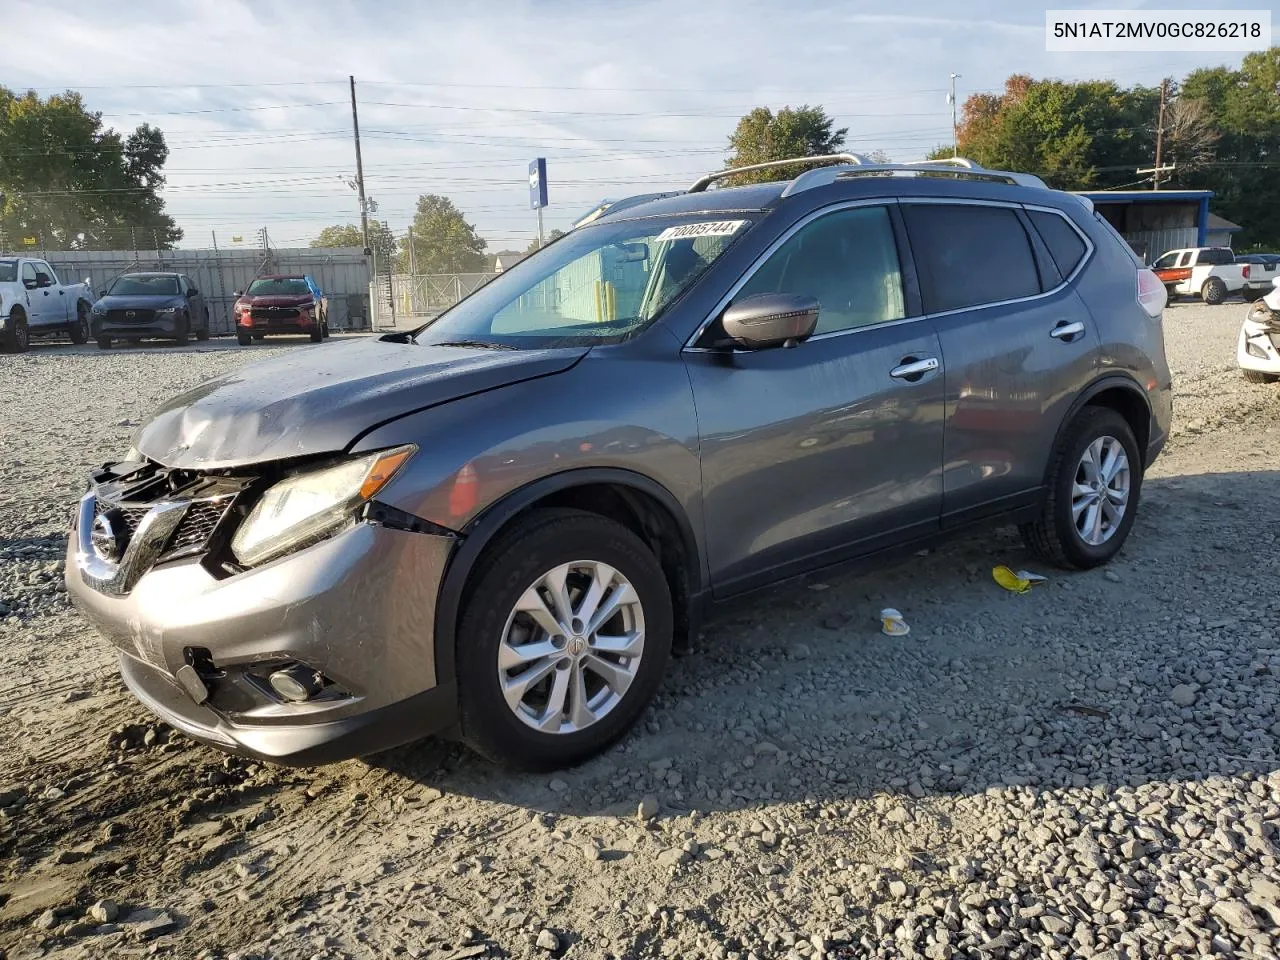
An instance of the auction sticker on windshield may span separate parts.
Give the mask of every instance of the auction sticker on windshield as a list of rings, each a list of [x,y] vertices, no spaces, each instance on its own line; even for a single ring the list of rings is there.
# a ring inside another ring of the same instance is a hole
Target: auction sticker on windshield
[[[669,227],[664,230],[655,238],[655,242],[713,236],[729,236],[746,224],[747,220],[729,220],[723,221],[706,222]]]

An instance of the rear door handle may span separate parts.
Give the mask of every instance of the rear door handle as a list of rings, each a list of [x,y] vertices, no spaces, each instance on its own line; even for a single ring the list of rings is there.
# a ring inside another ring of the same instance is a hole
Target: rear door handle
[[[940,365],[936,357],[929,357],[920,359],[904,358],[904,362],[890,371],[890,376],[894,378],[914,382],[919,380],[927,374],[937,371]]]
[[[1078,321],[1072,322],[1062,321],[1052,329],[1049,335],[1056,339],[1062,340],[1069,343],[1086,331],[1083,323]]]

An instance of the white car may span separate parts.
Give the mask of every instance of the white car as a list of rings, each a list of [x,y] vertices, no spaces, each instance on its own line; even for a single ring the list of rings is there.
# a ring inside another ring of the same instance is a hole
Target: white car
[[[61,284],[52,266],[43,260],[18,257],[0,257],[0,351],[13,353],[24,352],[28,347],[32,336],[66,333],[74,343],[83,344],[88,340],[90,314],[94,298],[88,283]]]
[[[1152,268],[1165,285],[1170,301],[1179,296],[1199,296],[1206,304],[1219,304],[1229,295],[1239,295],[1249,300],[1269,289],[1274,272],[1249,263],[1238,263],[1232,250],[1226,247],[1202,247],[1167,251],[1152,264]]]
[[[1273,282],[1273,288],[1268,295],[1252,304],[1241,329],[1238,342],[1237,359],[1245,378],[1251,382],[1268,383],[1280,381],[1280,277]]]

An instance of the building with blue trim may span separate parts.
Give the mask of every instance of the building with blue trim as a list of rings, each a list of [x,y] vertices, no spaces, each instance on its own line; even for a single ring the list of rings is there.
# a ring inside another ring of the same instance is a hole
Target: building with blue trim
[[[1209,201],[1214,192],[1207,190],[1116,190],[1112,191],[1080,191],[1081,195],[1091,200],[1097,210],[1129,243],[1132,248],[1149,263],[1168,250],[1209,245],[1210,220]]]

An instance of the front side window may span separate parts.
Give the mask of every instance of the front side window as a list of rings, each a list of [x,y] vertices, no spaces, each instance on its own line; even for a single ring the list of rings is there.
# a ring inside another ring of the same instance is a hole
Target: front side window
[[[780,293],[814,297],[820,304],[815,334],[840,331],[905,318],[905,306],[900,265],[888,209],[881,206],[848,208],[821,216],[797,230],[769,258],[735,295],[735,301],[757,294]]]
[[[305,280],[301,278],[260,278],[252,282],[248,288],[247,294],[251,296],[290,296],[307,295],[311,292]]]
[[[904,204],[902,208],[920,276],[926,311],[934,313],[1035,296],[1041,294],[1041,283],[1030,241],[1021,221],[1012,209],[997,206],[948,204]]]
[[[35,269],[37,280],[45,286],[52,286],[55,282],[50,269],[46,264],[36,264]]]
[[[621,341],[650,325],[753,225],[750,218],[737,214],[731,219],[660,217],[598,224],[579,228],[503,272],[457,306],[414,333],[414,341],[421,344],[464,343],[516,348],[587,345]]]
[[[34,289],[37,285],[37,275],[34,266],[29,262],[22,264],[22,279],[24,286],[30,289]]]
[[[1174,267],[1179,255],[1175,251],[1164,255],[1157,259],[1152,266],[1153,269],[1169,269]]]

